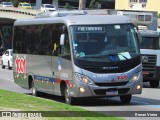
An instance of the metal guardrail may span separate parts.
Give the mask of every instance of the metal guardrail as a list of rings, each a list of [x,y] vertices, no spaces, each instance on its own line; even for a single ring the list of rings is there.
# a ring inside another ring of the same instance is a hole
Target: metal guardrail
[[[10,12],[22,14],[33,16],[37,16],[35,15],[41,12],[40,10],[28,9],[14,8],[8,8],[0,7],[0,12]]]

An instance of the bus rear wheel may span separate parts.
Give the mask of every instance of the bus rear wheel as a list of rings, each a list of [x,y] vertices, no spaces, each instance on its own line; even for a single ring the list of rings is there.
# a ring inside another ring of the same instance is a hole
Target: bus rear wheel
[[[38,96],[38,91],[36,89],[34,81],[32,79],[32,84],[31,91],[33,96]]]
[[[121,95],[120,97],[121,103],[128,104],[126,103],[130,103],[132,96],[133,95]]]
[[[66,105],[67,104],[73,105],[75,103],[75,99],[74,98],[70,96],[69,89],[65,84],[64,94],[65,98]]]
[[[150,86],[153,88],[157,88],[159,85],[159,81],[157,80],[153,80],[155,81],[150,81]]]

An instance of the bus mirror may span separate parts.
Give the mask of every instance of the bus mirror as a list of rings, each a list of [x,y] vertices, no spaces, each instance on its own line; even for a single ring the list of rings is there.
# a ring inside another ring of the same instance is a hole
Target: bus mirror
[[[65,34],[61,34],[60,39],[60,44],[62,47],[65,43]]]

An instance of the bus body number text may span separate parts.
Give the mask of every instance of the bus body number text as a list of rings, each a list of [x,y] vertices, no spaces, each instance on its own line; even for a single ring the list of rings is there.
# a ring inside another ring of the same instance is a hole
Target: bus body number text
[[[17,56],[15,60],[16,73],[16,77],[19,77],[20,72],[22,75],[23,73],[24,78],[26,78],[26,56],[23,57],[25,58],[19,58],[17,54]]]

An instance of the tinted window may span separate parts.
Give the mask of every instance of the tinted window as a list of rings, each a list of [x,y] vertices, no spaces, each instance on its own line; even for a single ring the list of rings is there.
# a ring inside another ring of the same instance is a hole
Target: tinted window
[[[62,33],[62,26],[64,25],[58,24],[54,25],[43,25],[23,26],[19,26],[14,28],[14,45],[13,43],[14,48],[15,49],[13,49],[15,53],[30,54],[48,55],[51,55],[54,49],[54,51],[55,55],[70,54],[69,41],[68,36],[68,32],[66,35],[66,44],[63,46],[61,46],[59,45],[60,41],[60,37]]]

